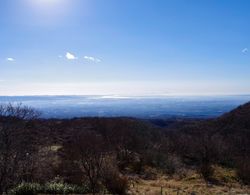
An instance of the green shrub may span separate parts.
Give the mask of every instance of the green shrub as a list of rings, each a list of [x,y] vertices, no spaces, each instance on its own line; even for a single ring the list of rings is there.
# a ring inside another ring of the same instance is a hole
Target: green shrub
[[[84,194],[89,192],[89,189],[85,186],[69,185],[71,184],[59,183],[53,182],[51,183],[46,183],[45,185],[41,185],[36,183],[22,183],[20,184],[16,187],[9,191],[9,194],[14,195],[35,195],[40,193],[43,194]]]
[[[40,184],[34,183],[22,183],[20,184],[16,187],[11,190],[10,190],[9,194],[14,195],[35,195],[39,193],[42,193],[43,192],[43,188]]]
[[[55,183],[49,183],[45,184],[45,188],[44,189],[45,193],[50,194],[66,194],[77,193],[81,193],[81,194],[89,192],[88,188],[84,186],[79,186],[67,184],[61,183],[57,183],[53,182]]]

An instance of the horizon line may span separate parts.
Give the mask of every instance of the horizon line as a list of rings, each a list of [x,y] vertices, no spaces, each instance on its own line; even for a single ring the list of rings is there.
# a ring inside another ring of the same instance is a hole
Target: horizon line
[[[45,96],[49,97],[56,96],[101,96],[105,98],[112,97],[133,97],[179,97],[200,97],[219,96],[250,96],[250,93],[243,93],[241,94],[151,94],[135,95],[117,94],[32,94],[14,95],[0,95],[0,97],[35,97],[33,96],[40,97]]]

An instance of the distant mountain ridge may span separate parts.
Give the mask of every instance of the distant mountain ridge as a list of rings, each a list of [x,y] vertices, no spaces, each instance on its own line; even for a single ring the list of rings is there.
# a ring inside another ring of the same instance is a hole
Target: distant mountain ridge
[[[229,112],[216,119],[216,123],[215,121],[216,126],[220,128],[221,129],[226,130],[231,132],[236,131],[244,131],[248,130],[250,134],[250,102],[249,102],[245,104],[244,104]]]

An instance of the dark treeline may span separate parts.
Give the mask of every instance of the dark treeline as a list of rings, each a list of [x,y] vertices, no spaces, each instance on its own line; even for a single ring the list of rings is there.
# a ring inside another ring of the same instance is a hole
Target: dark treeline
[[[63,188],[63,193],[90,193],[107,192],[115,194],[126,194],[130,182],[136,175],[143,178],[153,178],[155,174],[153,169],[167,175],[177,174],[181,177],[185,177],[185,169],[194,169],[208,182],[218,182],[213,176],[213,169],[214,165],[232,168],[236,170],[238,180],[246,185],[250,183],[250,104],[247,104],[217,119],[203,121],[197,120],[184,120],[164,121],[164,127],[157,126],[151,121],[128,118],[82,118],[65,120],[49,119],[51,120],[39,119],[39,113],[32,109],[21,105],[5,105],[0,107],[0,193],[7,192],[14,194],[21,193],[17,191],[21,187],[25,188],[25,184],[32,183],[39,193],[54,193],[55,188]]]

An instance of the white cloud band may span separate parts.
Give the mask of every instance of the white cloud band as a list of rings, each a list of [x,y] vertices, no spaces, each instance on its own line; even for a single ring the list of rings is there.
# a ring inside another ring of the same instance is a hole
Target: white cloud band
[[[11,62],[15,61],[15,59],[10,57],[6,58],[6,61],[10,61]]]
[[[101,60],[97,58],[90,56],[84,56],[84,59],[88,61],[97,63],[101,62]]]

